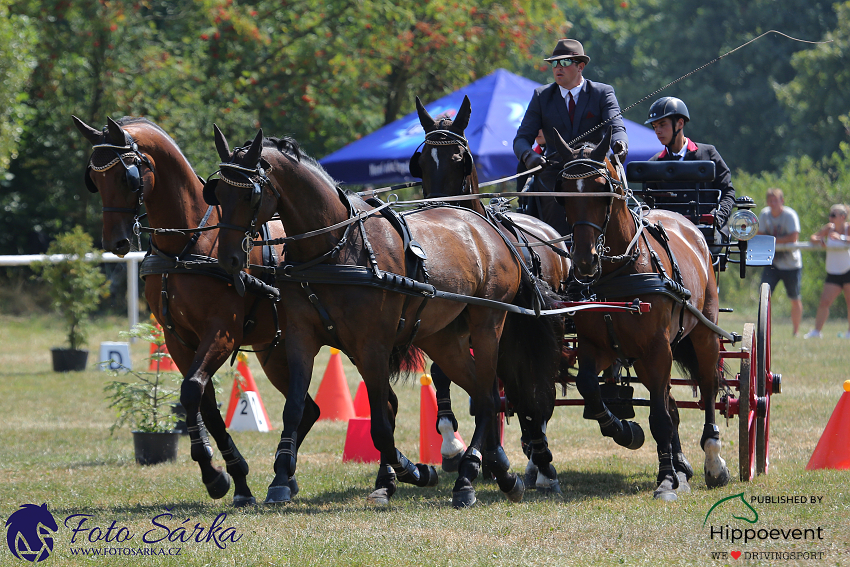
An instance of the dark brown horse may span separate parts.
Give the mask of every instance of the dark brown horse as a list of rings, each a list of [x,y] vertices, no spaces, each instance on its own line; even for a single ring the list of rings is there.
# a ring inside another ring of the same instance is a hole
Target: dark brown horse
[[[575,316],[579,368],[576,384],[585,401],[585,417],[598,420],[603,434],[623,446],[634,447],[643,435],[637,424],[616,418],[602,401],[597,374],[618,359],[634,365],[638,379],[650,392],[650,428],[657,445],[659,465],[655,498],[676,500],[676,489],[686,490],[690,469],[678,443],[678,415],[670,393],[670,373],[674,360],[699,387],[705,404],[705,425],[700,444],[705,452],[705,477],[708,488],[726,485],[731,476],[720,454],[719,430],[715,424],[715,399],[719,386],[719,338],[716,332],[718,309],[717,287],[708,245],[696,227],[681,215],[663,210],[650,211],[643,221],[627,207],[625,189],[616,169],[607,158],[611,129],[597,146],[575,151],[558,136],[556,148],[566,164],[559,177],[557,190],[577,194],[564,198],[567,217],[574,228],[572,252],[575,286],[583,296],[595,295],[598,300],[628,301],[636,298],[651,303],[649,314],[599,313],[578,312]]]
[[[229,490],[228,472],[234,481],[234,505],[240,506],[255,502],[246,481],[248,467],[226,430],[216,403],[214,389],[209,383],[212,376],[241,345],[253,345],[263,369],[273,385],[285,396],[288,390],[288,368],[285,348],[280,344],[273,349],[278,327],[274,302],[249,292],[240,297],[230,276],[217,267],[218,232],[166,232],[152,234],[150,247],[157,252],[143,262],[142,270],[145,280],[145,295],[152,312],[164,329],[167,348],[184,377],[180,400],[186,410],[192,457],[199,464],[204,482],[211,497],[221,499]],[[100,193],[103,201],[103,248],[123,256],[135,245],[134,229],[144,204],[150,228],[159,229],[187,229],[218,224],[219,211],[203,203],[202,183],[175,142],[159,127],[146,119],[125,117],[117,122],[110,119],[102,132],[73,117],[77,128],[94,147],[86,179],[89,189]],[[304,417],[299,426],[299,442],[319,416],[319,406],[307,395]],[[227,474],[211,464],[212,450],[202,434],[203,425],[213,437],[226,462]],[[282,224],[273,222],[270,229],[275,236],[283,236]],[[252,258],[254,263],[262,264],[261,249],[257,247]]]
[[[420,122],[425,132],[424,149],[412,157],[411,172],[422,178],[423,197],[438,200],[442,197],[479,194],[478,174],[464,133],[471,115],[471,102],[466,96],[454,118],[432,118],[417,96],[416,105]],[[536,368],[520,367],[508,356],[500,355],[497,373],[503,384],[506,395],[519,419],[524,452],[529,458],[525,480],[527,485],[555,492],[560,492],[555,468],[551,464],[552,456],[545,433],[546,425],[553,413],[555,397],[555,376],[542,375]],[[478,198],[456,202],[460,206],[466,207],[492,220],[505,236],[517,246],[529,271],[548,285],[553,292],[560,292],[568,277],[570,265],[564,245],[560,242],[552,247],[540,246],[542,242],[557,240],[560,236],[552,227],[537,218],[493,207],[486,209]],[[436,364],[432,370],[440,410],[437,428],[442,432],[449,430],[449,424],[456,429],[457,421],[451,413],[448,378]],[[516,341],[529,321],[526,315],[508,313],[500,349],[504,349],[507,341]],[[450,461],[451,451],[444,451],[444,463]],[[445,434],[443,448],[450,449],[452,445],[445,443]]]
[[[387,410],[390,384],[411,344],[423,350],[469,393],[476,407],[476,428],[460,466],[453,492],[454,507],[471,506],[476,500],[472,484],[485,460],[509,500],[521,500],[524,482],[509,470],[509,463],[496,434],[494,397],[496,367],[505,312],[483,304],[488,300],[511,303],[521,290],[521,267],[495,227],[469,210],[424,208],[404,215],[404,223],[392,220],[356,196],[344,194],[314,160],[303,155],[294,139],[264,139],[261,130],[249,146],[231,151],[223,135],[216,128],[216,146],[222,161],[220,179],[204,188],[209,202],[222,204],[222,222],[244,229],[222,232],[218,262],[231,273],[243,265],[246,233],[253,236],[253,227],[279,213],[288,234],[287,261],[279,270],[278,280],[287,317],[287,346],[291,383],[284,414],[284,436],[292,435],[288,444],[284,438],[277,452],[276,469],[281,487],[296,468],[295,428],[300,421],[302,408],[299,402],[309,386],[314,357],[322,345],[338,346],[353,359],[366,384],[371,410],[371,434],[386,474],[378,480],[369,502],[386,504],[396,488],[396,480],[424,487],[437,483],[435,468],[411,462],[395,447],[393,415]],[[517,361],[528,363],[548,356],[556,365],[560,351],[540,352],[544,344],[558,344],[550,325],[541,317],[537,334],[527,334],[511,346]],[[406,269],[405,234],[415,241],[409,247],[426,264],[410,272]],[[461,294],[473,298],[470,304],[442,299],[436,292]],[[469,355],[470,344],[475,350],[474,361]],[[537,336],[550,334],[548,343]],[[397,292],[414,290],[415,296]]]

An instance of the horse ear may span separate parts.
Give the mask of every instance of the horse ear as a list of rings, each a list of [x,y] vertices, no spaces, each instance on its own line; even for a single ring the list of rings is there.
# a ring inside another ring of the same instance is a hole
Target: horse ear
[[[454,119],[450,130],[457,134],[462,135],[468,125],[471,113],[471,103],[469,97],[465,95],[464,99],[459,110]]]
[[[570,161],[576,158],[576,154],[564,140],[560,134],[557,129],[554,129],[555,138],[554,142],[555,148],[557,152],[564,160],[564,162]]]
[[[216,124],[214,124],[214,132],[215,146],[219,156],[222,161],[228,161],[231,156],[228,143],[224,135]]]
[[[605,131],[601,141],[591,152],[590,159],[599,162],[604,162],[605,159],[609,151],[612,133],[612,128],[609,126]]]
[[[260,129],[244,156],[243,160],[246,165],[256,165],[259,161],[262,150],[263,136],[263,131]]]
[[[102,132],[93,128],[85,123],[76,116],[71,115],[75,125],[82,135],[93,145],[99,144],[102,136]]]
[[[419,118],[421,124],[426,133],[433,131],[435,128],[434,124],[435,122],[428,112],[425,108],[418,96],[416,98],[416,105],[417,111]]]
[[[110,143],[117,146],[123,146],[126,142],[125,133],[119,124],[109,117],[107,118],[108,128],[108,134]]]

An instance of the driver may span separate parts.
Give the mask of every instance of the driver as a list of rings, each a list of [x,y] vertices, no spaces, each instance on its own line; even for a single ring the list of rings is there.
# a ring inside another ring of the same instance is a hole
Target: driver
[[[714,146],[703,143],[697,143],[684,136],[684,127],[690,119],[688,109],[683,101],[674,97],[662,97],[652,104],[645,124],[651,125],[659,141],[664,145],[664,149],[649,160],[652,161],[674,161],[709,160],[715,162],[715,179],[709,182],[646,183],[647,190],[662,190],[671,192],[673,196],[665,198],[665,202],[688,203],[694,199],[693,193],[688,192],[676,194],[676,189],[717,189],[721,192],[717,205],[711,212],[715,220],[715,229],[720,231],[727,241],[729,233],[726,224],[735,203],[735,191],[732,185],[730,170]],[[715,233],[715,243],[719,239]],[[679,208],[676,212],[684,212]]]

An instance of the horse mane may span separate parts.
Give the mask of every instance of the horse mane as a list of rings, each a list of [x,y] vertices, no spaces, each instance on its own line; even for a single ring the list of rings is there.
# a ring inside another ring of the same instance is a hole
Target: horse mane
[[[147,118],[140,117],[125,116],[114,121],[122,128],[126,126],[141,125],[150,127],[155,130],[171,143],[193,171],[195,170],[191,163],[182,151],[180,147],[174,139],[161,127]]]
[[[273,137],[265,137],[263,140],[263,148],[273,148],[277,150],[281,153],[294,159],[318,176],[330,186],[336,188],[338,184],[315,158],[311,157],[302,150],[298,141],[288,135],[281,138]],[[245,144],[245,149],[251,145],[251,140]]]

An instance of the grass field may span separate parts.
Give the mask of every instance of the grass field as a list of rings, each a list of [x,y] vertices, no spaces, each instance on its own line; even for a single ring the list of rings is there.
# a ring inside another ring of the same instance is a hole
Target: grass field
[[[692,482],[693,492],[670,504],[651,500],[657,461],[644,408],[636,409],[649,438],[641,450],[630,452],[601,437],[596,423],[582,420],[580,408],[558,408],[548,430],[564,496],[552,499],[528,490],[522,503],[509,505],[493,483],[476,483],[480,504],[469,510],[453,510],[449,502],[454,475],[441,472],[438,487],[421,489],[402,484],[389,509],[375,511],[364,503],[374,481],[375,465],[341,463],[346,423],[319,421],[301,449],[298,472],[301,492],[290,506],[235,510],[229,505],[232,494],[220,501],[209,500],[184,437],[177,462],[146,468],[134,464],[131,434],[125,429],[108,434],[113,418],[101,390],[109,376],[97,371],[56,375],[50,369],[49,348],[63,342],[58,326],[52,319],[0,316],[0,520],[4,521],[23,504],[46,504],[59,525],[53,552],[43,565],[357,565],[380,566],[419,565],[734,565],[738,563],[769,565],[850,565],[850,471],[805,471],[805,466],[840,396],[850,362],[850,341],[834,338],[844,327],[838,319],[828,323],[822,340],[791,339],[790,324],[774,320],[773,370],[783,375],[783,393],[773,397],[770,472],[749,483],[734,482],[713,492],[705,488],[698,442],[702,427],[702,413],[683,410],[681,432],[685,450],[697,472]],[[233,438],[252,467],[248,482],[260,501],[268,485],[284,400],[268,384],[254,359],[249,362],[276,431],[271,433],[235,432]],[[401,405],[396,439],[400,448],[415,461],[418,454],[419,383],[411,382],[397,385]],[[208,530],[215,521],[232,538],[223,550],[212,541],[144,543],[141,538],[177,537],[197,524]],[[737,420],[720,420],[725,459],[737,480]],[[779,538],[745,542],[710,536],[712,527],[762,530]],[[705,525],[706,516],[718,500],[741,493],[759,514],[755,525],[733,517],[749,515],[743,505],[716,508]],[[506,429],[506,449],[516,472],[524,470],[517,423],[512,419]],[[101,340],[118,340],[124,319],[100,320],[90,342],[93,352]],[[472,419],[464,413],[465,397],[455,389],[454,398],[465,440],[472,435]],[[722,313],[721,326],[740,332],[747,317]],[[90,543],[87,537],[105,536],[109,527],[131,540]],[[317,361],[311,392],[315,393],[328,359],[327,349]],[[4,545],[0,545],[0,565],[24,565]],[[784,539],[793,527],[819,534],[821,538]],[[132,347],[135,365],[148,355],[148,345],[139,342]],[[352,394],[360,377],[346,359],[345,370]],[[71,529],[83,518],[74,514],[88,514],[84,527],[101,528],[74,535]],[[88,557],[73,554],[89,548],[112,555]],[[769,503],[788,496],[799,497],[796,503]],[[678,388],[678,399],[690,399],[689,388]],[[787,555],[753,559],[752,552]],[[219,396],[226,406],[230,383]],[[788,554],[812,552],[816,559]],[[810,496],[823,497],[818,503],[809,504]],[[737,560],[728,553],[744,552]]]

